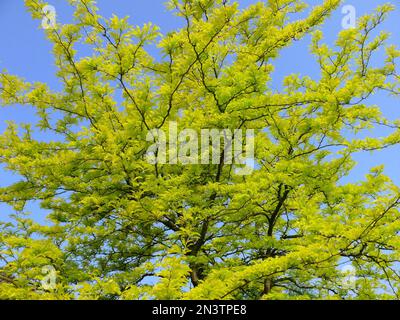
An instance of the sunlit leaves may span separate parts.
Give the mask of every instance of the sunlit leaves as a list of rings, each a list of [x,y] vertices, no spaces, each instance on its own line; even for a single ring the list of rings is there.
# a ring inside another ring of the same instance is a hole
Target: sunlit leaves
[[[399,189],[384,173],[382,167],[373,168],[363,180],[344,184],[355,163],[351,156],[356,152],[377,150],[400,142],[399,120],[386,119],[379,105],[368,102],[378,92],[399,95],[398,49],[390,44],[388,33],[376,32],[392,7],[386,5],[361,18],[356,28],[340,31],[333,46],[327,44],[319,27],[338,6],[340,1],[325,1],[311,8],[306,16],[298,17],[308,7],[301,1],[286,0],[259,2],[240,10],[237,3],[220,0],[170,0],[167,6],[180,17],[183,27],[165,35],[152,23],[134,27],[128,18],[100,16],[93,0],[72,1],[75,21],[45,32],[51,43],[62,90],[55,92],[49,84],[27,82],[4,71],[0,75],[0,103],[5,106],[17,104],[35,108],[38,122],[20,126],[11,122],[0,137],[0,162],[9,171],[18,174],[19,182],[0,188],[0,200],[15,209],[14,223],[3,224],[0,233],[0,298],[17,299],[283,299],[398,298],[399,224]],[[255,129],[255,169],[250,176],[238,176],[232,164],[152,164],[146,161],[146,134],[152,127],[167,131],[169,121],[177,122],[178,129]],[[289,74],[285,76],[280,90],[272,90],[275,60],[286,47],[312,33],[310,56],[319,66],[319,75]],[[41,284],[42,267],[53,266],[57,276],[56,288],[45,290]],[[357,279],[351,288],[344,283],[343,264],[352,264]],[[31,0],[25,2],[33,17],[40,19],[43,3]],[[390,133],[380,137],[364,131],[383,126]],[[35,219],[41,210],[47,210],[47,222],[39,224]],[[34,137],[37,130],[49,135],[45,142]],[[162,56],[152,56],[151,44],[161,49]],[[34,200],[40,209],[26,217]],[[82,47],[91,51],[83,56]]]

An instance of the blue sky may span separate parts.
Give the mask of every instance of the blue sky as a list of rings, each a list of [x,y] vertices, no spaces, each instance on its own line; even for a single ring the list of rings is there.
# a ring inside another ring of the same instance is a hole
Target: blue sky
[[[31,19],[30,14],[25,10],[22,0],[0,0],[0,35],[2,42],[0,49],[0,70],[6,69],[12,74],[18,75],[31,82],[39,81],[46,82],[52,89],[60,89],[60,85],[55,75],[56,71],[51,53],[51,47],[40,27],[40,21]],[[167,32],[181,25],[181,21],[165,9],[164,0],[97,0],[101,15],[108,17],[114,14],[121,16],[130,16],[130,23],[139,25],[151,21],[155,24],[160,26],[163,33]],[[308,40],[295,43],[292,47],[284,50],[277,62],[273,86],[278,89],[284,76],[295,73],[317,77],[317,70],[315,62],[308,52]],[[381,164],[385,164],[385,172],[400,186],[400,147],[393,147],[371,154],[366,153],[354,156],[358,163],[352,174],[345,181],[353,181],[362,179],[370,167]],[[19,106],[0,108],[0,133],[6,128],[5,120],[12,120],[18,123],[35,121],[34,113],[32,108]],[[399,99],[389,98],[385,95],[378,95],[369,102],[373,104],[377,104],[382,108],[383,112],[391,118],[399,118]],[[390,1],[399,6],[390,16],[383,28],[392,33],[391,43],[400,45],[400,1]],[[341,21],[343,16],[339,8],[322,28],[330,42],[341,29]],[[62,23],[71,21],[72,9],[68,5],[66,0],[47,0],[57,11],[57,20]],[[378,5],[388,2],[379,0],[356,0],[343,2],[352,5],[356,8],[357,16],[370,12]],[[19,178],[0,167],[0,186],[5,186]],[[12,211],[4,205],[0,205],[0,221]],[[238,0],[239,4],[243,7],[257,1],[253,0]],[[323,0],[307,0],[310,5],[320,4]],[[382,136],[385,132],[376,129],[375,134]],[[38,134],[38,138],[49,138],[42,134]],[[31,210],[37,210],[37,205],[32,205]]]

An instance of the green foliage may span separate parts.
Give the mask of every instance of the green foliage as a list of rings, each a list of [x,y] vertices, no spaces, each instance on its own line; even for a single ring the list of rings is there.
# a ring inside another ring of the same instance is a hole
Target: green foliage
[[[290,0],[261,1],[242,10],[233,2],[218,0],[170,0],[167,7],[184,21],[185,27],[163,36],[155,25],[131,26],[126,18],[100,16],[93,0],[70,1],[75,8],[74,23],[47,30],[63,90],[54,92],[45,83],[29,83],[4,71],[0,75],[0,105],[20,104],[35,107],[40,122],[19,127],[12,122],[0,137],[0,162],[6,169],[19,175],[21,181],[0,189],[0,201],[11,205],[16,212],[13,223],[2,223],[0,231],[0,299],[290,299],[399,298],[400,190],[383,172],[383,167],[373,168],[363,181],[344,184],[341,179],[349,175],[354,165],[353,153],[376,150],[400,143],[399,122],[386,119],[378,106],[368,105],[368,98],[379,92],[400,93],[396,62],[400,51],[387,43],[388,34],[375,32],[393,8],[390,4],[379,7],[376,12],[361,18],[356,28],[340,32],[333,47],[323,43],[323,33],[318,28],[341,1],[327,0],[312,8],[304,19],[295,18],[307,8],[303,2]],[[150,164],[145,157],[149,143],[146,139],[147,131],[154,128],[167,129],[169,121],[177,121],[179,130],[186,128],[254,129],[256,133],[255,159],[259,167],[249,176],[236,175],[232,164]],[[282,49],[310,34],[312,38],[310,53],[320,67],[319,79],[293,74],[286,76],[281,92],[270,89],[275,61]],[[48,213],[48,224],[40,225],[26,211],[26,204],[37,200]],[[49,290],[41,287],[42,268],[49,265],[56,269],[57,285]],[[346,286],[339,266],[348,261],[354,268],[357,277],[354,286]],[[41,19],[42,1],[26,0],[26,5],[34,18]],[[355,135],[380,126],[386,126],[391,132],[383,137]],[[33,138],[33,129],[47,132],[58,138],[48,143]],[[91,56],[78,57],[77,48],[81,43],[92,48]],[[163,59],[155,59],[147,50],[149,45],[158,45]],[[385,58],[377,52],[386,47]]]

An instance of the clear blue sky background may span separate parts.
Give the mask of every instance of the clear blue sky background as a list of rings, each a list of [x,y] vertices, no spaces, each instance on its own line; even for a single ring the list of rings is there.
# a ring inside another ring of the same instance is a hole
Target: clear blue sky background
[[[56,71],[51,53],[51,46],[45,38],[44,32],[39,28],[40,21],[31,19],[30,14],[26,12],[22,0],[0,0],[0,70],[6,69],[12,74],[18,75],[31,82],[37,81],[46,82],[53,90],[62,88],[55,76]],[[182,21],[166,10],[164,4],[165,0],[98,0],[101,14],[109,18],[113,13],[119,16],[130,16],[130,23],[141,25],[146,22],[151,21],[160,26],[163,33],[167,32],[181,25]],[[312,57],[308,52],[308,40],[295,43],[291,48],[284,50],[276,65],[275,78],[273,84],[274,88],[279,88],[283,77],[292,73],[299,73],[316,77],[318,69]],[[360,154],[355,157],[358,163],[352,174],[346,181],[354,181],[362,179],[370,167],[381,164],[385,164],[385,171],[396,183],[400,185],[399,167],[400,147],[394,147],[370,154]],[[388,19],[383,28],[391,32],[393,37],[389,41],[400,46],[400,0],[389,1],[375,0],[354,0],[343,2],[355,6],[358,16],[371,12],[377,5],[390,2],[398,6]],[[6,128],[5,120],[12,120],[18,123],[35,121],[34,111],[30,108],[20,106],[0,108],[0,133]],[[400,118],[399,99],[390,98],[385,95],[379,95],[370,100],[370,104],[379,104],[383,112],[391,118]],[[323,27],[327,40],[331,41],[341,29],[341,21],[343,17],[339,8]],[[62,23],[71,21],[72,10],[65,0],[47,0],[57,9],[57,20]],[[0,186],[5,186],[19,178],[0,167]],[[0,204],[0,220],[7,220],[6,216],[13,212],[9,207]],[[38,209],[37,204],[31,204],[30,208],[36,218],[43,221],[44,213]],[[257,1],[253,0],[238,0],[239,4],[243,7]],[[317,5],[323,0],[308,0],[309,5]],[[41,139],[48,139],[52,137],[39,133],[35,136]],[[374,134],[383,135],[384,131],[376,130]]]

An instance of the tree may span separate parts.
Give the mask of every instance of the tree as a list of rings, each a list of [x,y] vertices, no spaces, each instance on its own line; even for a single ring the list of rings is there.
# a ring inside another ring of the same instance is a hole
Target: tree
[[[0,162],[21,177],[20,181],[0,190],[0,201],[12,205],[16,213],[14,223],[2,223],[0,238],[0,297],[11,299],[86,299],[200,299],[359,298],[364,299],[399,298],[400,222],[400,190],[383,171],[383,167],[372,168],[364,180],[352,183],[342,182],[354,166],[353,153],[380,149],[400,143],[399,122],[384,118],[378,106],[368,106],[368,99],[379,92],[399,95],[399,77],[396,64],[400,51],[387,44],[388,32],[375,33],[394,6],[388,4],[378,7],[374,13],[361,17],[356,28],[341,31],[332,47],[324,44],[320,25],[341,3],[337,0],[327,0],[311,8],[305,16],[306,5],[296,0],[261,1],[241,10],[235,2],[220,0],[170,0],[167,8],[183,19],[184,27],[163,36],[155,25],[131,26],[126,18],[113,17],[107,20],[99,15],[93,0],[69,1],[75,7],[73,24],[60,25],[45,31],[51,43],[63,90],[55,93],[44,83],[29,83],[3,70],[0,79],[0,105],[21,104],[34,107],[41,121],[19,127],[12,123],[0,137]],[[255,133],[255,168],[250,175],[236,175],[235,166],[222,160],[214,164],[151,163],[145,157],[152,142],[145,137],[152,128],[166,131],[171,121],[177,122],[178,129],[253,129]],[[320,65],[319,79],[292,74],[286,77],[281,91],[271,90],[274,63],[283,49],[309,35],[313,36],[310,54]],[[26,203],[39,200],[41,208],[48,210],[49,224],[38,224],[26,211]],[[57,277],[55,286],[47,289],[42,286],[43,266],[55,267]],[[357,132],[384,125],[392,131],[385,137],[360,137]],[[43,2],[36,0],[25,0],[26,6],[34,18],[42,19]],[[34,129],[51,133],[52,141],[44,142],[33,138]],[[345,282],[349,275],[340,271],[343,264],[352,265],[354,283]],[[93,49],[90,56],[78,56],[78,49],[83,43]],[[157,59],[148,52],[149,46],[157,44],[163,55]],[[385,58],[377,52],[385,47]]]

